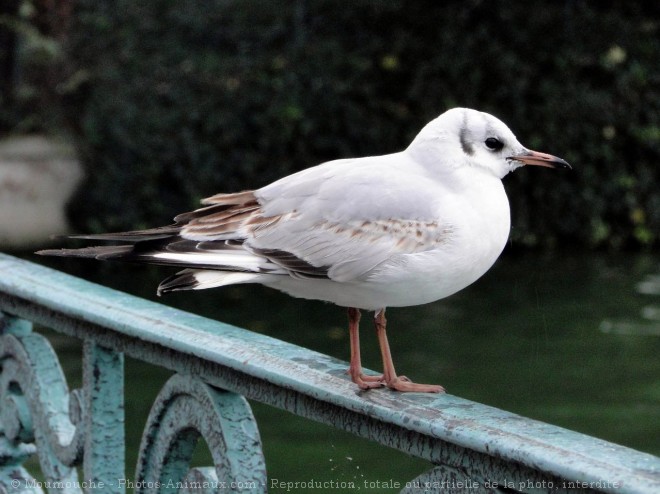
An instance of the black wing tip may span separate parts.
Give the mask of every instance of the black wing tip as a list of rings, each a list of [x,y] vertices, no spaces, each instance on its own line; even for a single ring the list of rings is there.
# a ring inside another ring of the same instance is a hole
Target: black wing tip
[[[119,246],[99,246],[74,249],[47,249],[36,251],[35,254],[42,256],[67,257],[84,258],[103,260],[116,258],[120,258],[124,259],[130,256],[133,250],[133,245],[123,245]]]
[[[101,252],[95,247],[87,247],[89,248],[73,249],[69,249],[65,248],[59,249],[46,249],[40,250],[33,252],[37,255],[44,256],[67,257],[76,257],[95,258]]]
[[[43,250],[39,250],[34,252],[34,254],[42,256],[56,256],[63,257],[66,255],[62,252],[66,250],[67,249],[45,249]]]
[[[175,224],[170,225],[162,226],[148,229],[109,233],[89,234],[78,234],[59,236],[59,238],[107,241],[129,242],[133,243],[151,240],[164,239],[178,236],[182,226]]]
[[[193,272],[186,270],[184,270],[165,279],[160,283],[157,289],[157,295],[160,296],[165,293],[169,293],[174,291],[193,290],[198,286],[198,282]]]

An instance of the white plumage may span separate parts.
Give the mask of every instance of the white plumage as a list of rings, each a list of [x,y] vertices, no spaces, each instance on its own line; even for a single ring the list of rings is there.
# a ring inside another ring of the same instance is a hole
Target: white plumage
[[[385,333],[384,307],[424,304],[449,296],[474,282],[492,266],[506,244],[510,227],[509,205],[501,180],[507,173],[525,164],[567,169],[569,165],[558,157],[525,149],[503,123],[489,114],[456,107],[426,125],[406,150],[389,155],[332,161],[283,178],[261,189],[213,196],[203,201],[205,208],[177,216],[173,225],[149,230],[82,237],[91,239],[127,241],[130,245],[42,251],[46,254],[138,261],[180,266],[186,269],[162,282],[158,292],[209,288],[238,283],[261,283],[298,297],[325,300],[348,308],[352,348],[350,374],[361,388],[385,386],[402,391],[440,391],[442,387],[415,384],[395,374]],[[376,379],[362,374],[357,340],[358,309],[374,310],[384,364],[384,375]]]

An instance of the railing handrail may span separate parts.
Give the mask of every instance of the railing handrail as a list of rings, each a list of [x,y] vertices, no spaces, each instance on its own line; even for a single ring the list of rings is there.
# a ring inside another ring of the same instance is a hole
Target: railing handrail
[[[0,311],[38,323],[83,340],[92,339],[98,344],[138,359],[182,373],[195,375],[207,383],[339,428],[401,450],[432,462],[460,468],[467,454],[484,464],[482,478],[486,478],[494,472],[515,477],[562,479],[597,491],[638,493],[660,491],[660,458],[628,448],[447,394],[435,395],[403,394],[383,389],[358,392],[346,374],[347,364],[322,354],[265,336],[123,293],[26,261],[0,253]]]

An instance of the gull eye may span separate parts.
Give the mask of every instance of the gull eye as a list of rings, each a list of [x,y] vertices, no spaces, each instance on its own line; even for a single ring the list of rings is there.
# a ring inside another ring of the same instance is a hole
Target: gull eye
[[[490,149],[496,151],[498,151],[502,149],[504,145],[499,139],[492,137],[490,137],[485,140],[485,145]]]

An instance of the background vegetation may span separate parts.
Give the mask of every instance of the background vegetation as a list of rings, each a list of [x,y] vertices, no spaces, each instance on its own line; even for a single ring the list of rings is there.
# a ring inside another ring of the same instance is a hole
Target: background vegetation
[[[512,205],[514,245],[551,247],[557,245],[621,248],[658,246],[660,226],[660,14],[654,2],[616,1],[515,2],[470,0],[439,2],[304,0],[288,2],[155,0],[148,2],[46,1],[7,1],[0,16],[3,33],[18,33],[16,47],[3,50],[1,132],[68,129],[76,138],[88,171],[88,180],[70,207],[80,230],[113,230],[162,224],[179,211],[196,207],[199,199],[217,192],[257,187],[286,174],[334,158],[386,153],[402,149],[425,123],[451,106],[467,106],[494,113],[507,123],[527,146],[562,156],[575,166],[572,174],[526,169],[504,179]]]
[[[639,315],[657,310],[632,286],[657,267],[660,214],[659,160],[660,156],[660,15],[656,2],[563,0],[558,2],[483,0],[412,1],[394,0],[188,1],[0,0],[0,135],[40,132],[69,135],[76,141],[89,176],[70,208],[80,231],[105,231],[165,224],[175,213],[196,207],[200,198],[218,192],[261,186],[288,173],[329,159],[400,151],[425,123],[449,107],[460,105],[486,110],[505,120],[527,146],[562,156],[575,166],[571,173],[526,168],[504,179],[513,208],[513,246],[574,249],[560,253],[526,252],[500,260],[489,274],[472,287],[440,303],[391,311],[391,326],[402,331],[391,339],[399,368],[421,382],[442,382],[456,395],[658,454],[658,352],[657,321]],[[341,478],[410,479],[428,467],[313,423],[255,403],[271,479]],[[348,344],[344,313],[332,305],[290,298],[266,288],[237,286],[205,295],[173,294],[165,303],[346,359]],[[57,269],[151,299],[166,270],[40,258]],[[130,470],[151,399],[162,381],[162,370],[128,361],[127,385],[128,450]],[[367,332],[363,349],[365,367],[379,368],[379,349]],[[69,384],[76,388],[80,355],[60,357],[72,367]],[[655,250],[648,254],[588,252],[589,248]]]

